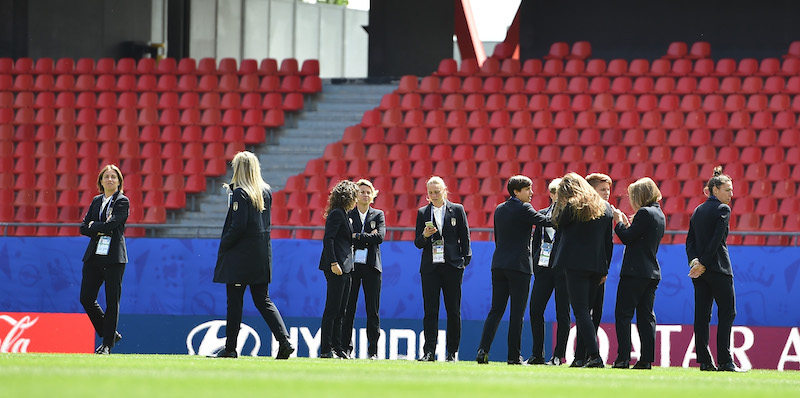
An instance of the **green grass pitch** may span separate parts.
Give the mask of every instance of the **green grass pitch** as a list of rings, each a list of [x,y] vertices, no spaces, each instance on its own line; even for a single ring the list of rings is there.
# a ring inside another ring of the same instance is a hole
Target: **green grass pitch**
[[[651,371],[607,369],[583,369],[541,366],[509,366],[502,362],[479,365],[473,361],[421,363],[414,361],[381,361],[295,358],[279,362],[270,357],[241,357],[237,359],[219,359],[181,355],[119,355],[102,356],[83,354],[0,354],[0,397],[158,397],[234,397],[238,396],[281,397],[433,397],[590,396],[594,398],[635,396],[642,397],[772,397],[800,397],[800,371],[784,371],[752,370],[746,373],[701,372],[696,368],[655,368]]]

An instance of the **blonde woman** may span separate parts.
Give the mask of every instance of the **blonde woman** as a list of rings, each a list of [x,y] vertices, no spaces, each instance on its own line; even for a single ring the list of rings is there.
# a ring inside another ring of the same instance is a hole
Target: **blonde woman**
[[[349,354],[345,350],[345,343],[342,338],[342,326],[351,287],[351,273],[354,267],[353,238],[353,228],[347,214],[351,210],[355,207],[359,190],[355,183],[343,179],[332,190],[329,196],[324,215],[326,219],[322,253],[319,264],[319,269],[324,272],[327,283],[326,303],[321,321],[320,358],[329,358],[350,359]]]
[[[615,232],[625,246],[621,268],[615,308],[616,330],[618,345],[618,355],[612,367],[617,368],[629,368],[631,348],[631,321],[636,311],[638,331],[641,343],[641,356],[633,368],[638,369],[650,369],[655,355],[656,320],[653,309],[656,290],[661,278],[660,268],[656,255],[665,230],[665,217],[658,202],[662,199],[660,190],[652,179],[644,177],[629,185],[627,189],[631,205],[635,213],[632,221],[618,209],[614,211]]]
[[[97,334],[103,341],[95,350],[95,354],[110,354],[112,348],[123,337],[117,331],[122,278],[128,258],[124,234],[125,224],[129,214],[130,202],[123,192],[123,175],[117,166],[112,164],[104,166],[100,171],[96,183],[100,194],[94,197],[80,226],[80,233],[91,238],[84,255],[80,295],[80,300]],[[106,310],[102,310],[97,301],[100,286],[105,284]]]
[[[236,154],[232,162],[233,175],[230,184],[223,185],[230,191],[228,211],[222,233],[213,282],[226,284],[227,306],[226,344],[224,348],[217,353],[217,357],[227,357],[236,358],[241,348],[238,343],[238,337],[242,315],[244,290],[249,285],[254,304],[266,322],[279,344],[275,359],[287,359],[295,349],[289,341],[288,331],[277,308],[270,298],[268,292],[268,285],[271,281],[272,267],[272,256],[270,232],[271,228],[271,212],[272,197],[270,186],[262,179],[260,162],[252,152],[244,151]]]
[[[552,261],[555,269],[565,271],[569,298],[576,321],[578,334],[583,340],[587,348],[587,362],[582,366],[592,368],[605,366],[603,360],[600,356],[597,339],[590,311],[591,302],[595,297],[599,285],[608,272],[608,266],[613,247],[612,238],[612,229],[613,213],[612,208],[583,177],[575,173],[567,173],[557,187],[557,200],[553,210],[553,219],[557,230],[554,253]]]

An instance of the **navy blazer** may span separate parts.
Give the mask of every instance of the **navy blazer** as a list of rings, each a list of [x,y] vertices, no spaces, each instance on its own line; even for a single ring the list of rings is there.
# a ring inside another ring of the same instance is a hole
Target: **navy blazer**
[[[697,257],[707,271],[715,272],[733,276],[732,268],[726,241],[729,231],[729,222],[731,214],[731,210],[729,206],[720,202],[716,197],[711,196],[696,208],[691,216],[689,228],[686,240],[686,251],[689,262]]]
[[[534,209],[530,203],[524,203],[515,197],[511,197],[496,207],[494,214],[494,239],[496,247],[493,254],[491,269],[501,269],[517,271],[527,274],[533,274],[533,265],[531,245],[531,234],[534,226],[553,226],[548,217]]]
[[[422,233],[425,227],[425,222],[432,221],[432,203],[418,209],[415,232],[416,236],[414,243],[416,247],[423,250],[421,259],[420,272],[425,273],[434,271],[437,265],[433,263],[432,252],[432,241],[444,238],[445,263],[462,270],[469,264],[472,255],[471,250],[469,228],[465,211],[462,205],[446,201],[444,202],[443,226],[437,226],[438,231],[428,238],[424,237]]]
[[[219,245],[218,256],[215,268],[213,282],[231,284],[242,284],[249,285],[271,283],[272,256],[271,243],[271,213],[272,195],[269,189],[263,193],[265,205],[264,211],[259,211],[254,207],[250,198],[242,188],[235,188],[232,193]]]
[[[375,268],[378,272],[382,272],[382,263],[379,245],[384,241],[386,230],[384,212],[373,208],[369,206],[365,219],[365,227],[362,232],[362,224],[358,208],[355,208],[348,213],[355,236],[353,243],[354,249],[367,249],[367,265]],[[378,232],[371,233],[374,229]]]
[[[574,219],[574,214],[571,206],[567,205],[559,217],[556,235],[556,242],[552,256],[551,263],[554,269],[581,271],[607,275],[610,264],[613,248],[613,212],[610,204],[605,202],[605,211],[600,218],[584,222],[580,222]]]
[[[337,262],[341,268],[343,273],[348,273],[352,271],[354,266],[353,241],[352,237],[353,231],[350,220],[343,209],[339,208],[330,209],[330,212],[326,219],[323,241],[323,248],[318,269],[331,273],[331,264]]]
[[[532,258],[534,269],[533,267],[534,274],[543,269],[549,269],[552,265],[552,257],[554,246],[551,249],[551,256],[548,261],[549,267],[538,266],[539,262],[542,241],[553,244],[555,240],[555,234],[552,238],[548,235],[544,233],[545,227],[543,226],[537,226],[533,232],[532,245]],[[548,218],[550,218],[555,204],[552,204],[546,208],[538,210],[539,212]]]
[[[100,194],[94,197],[80,226],[80,233],[91,238],[83,257],[83,262],[91,261],[102,264],[119,264],[128,262],[127,249],[124,234],[125,224],[129,214],[130,203],[128,198],[118,191],[110,203],[112,209],[110,219],[100,220],[100,213],[104,195]],[[111,240],[108,255],[96,255],[95,253],[99,239],[104,235],[111,235]]]
[[[659,280],[661,279],[660,267],[657,258],[657,253],[660,242],[664,234],[666,222],[665,217],[658,202],[639,208],[627,229],[621,221],[615,227],[615,232],[625,246],[620,275]]]

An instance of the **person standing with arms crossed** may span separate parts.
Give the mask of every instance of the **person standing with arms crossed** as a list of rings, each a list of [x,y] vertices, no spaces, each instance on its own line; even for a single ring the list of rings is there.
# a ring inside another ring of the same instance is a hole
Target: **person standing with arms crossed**
[[[363,179],[356,181],[359,190],[356,208],[347,213],[353,229],[354,261],[354,269],[351,275],[352,280],[348,303],[342,326],[343,345],[346,353],[351,357],[355,357],[352,344],[353,325],[360,287],[363,283],[364,298],[366,309],[367,322],[366,326],[368,345],[367,357],[372,360],[377,359],[378,343],[380,335],[380,319],[379,315],[382,274],[382,264],[380,246],[384,239],[386,230],[384,212],[370,207],[378,193],[369,180]]]
[[[701,371],[743,371],[735,365],[730,351],[731,331],[736,312],[735,294],[732,267],[726,242],[728,236],[731,213],[730,203],[733,196],[733,185],[731,177],[722,173],[722,166],[716,166],[704,190],[708,196],[707,200],[696,208],[691,217],[686,242],[686,251],[690,268],[688,276],[692,278],[695,294],[695,307],[694,328],[697,356]],[[717,351],[719,369],[716,368],[709,348],[709,325],[714,301],[718,306]]]
[[[526,176],[516,175],[509,178],[507,188],[510,198],[497,206],[494,215],[494,237],[496,248],[493,255],[491,270],[492,294],[491,307],[484,324],[476,360],[480,364],[487,364],[489,360],[489,351],[509,299],[511,303],[509,322],[507,364],[512,365],[521,365],[526,364],[520,354],[520,348],[524,314],[529,291],[530,281],[534,266],[531,254],[531,234],[534,224],[541,227],[553,225],[548,217],[534,209],[530,204],[533,194],[531,189],[532,181]]]
[[[270,186],[262,179],[259,159],[251,152],[243,151],[236,154],[231,162],[233,174],[230,184],[223,184],[226,189],[231,190],[228,209],[221,237],[213,282],[226,284],[227,307],[226,338],[225,346],[215,356],[222,358],[236,358],[241,348],[237,345],[243,310],[243,298],[245,290],[249,284],[253,302],[279,343],[275,359],[287,359],[295,350],[289,340],[289,334],[278,309],[269,297],[268,286],[272,278],[271,215],[272,194]]]
[[[656,257],[660,242],[664,235],[666,220],[658,202],[662,199],[660,190],[652,179],[644,177],[628,186],[628,196],[635,215],[630,222],[622,211],[614,209],[615,232],[625,246],[617,292],[615,312],[618,354],[612,368],[628,368],[631,354],[631,321],[636,311],[638,333],[641,341],[641,356],[633,368],[638,369],[650,369],[655,356],[656,320],[653,310],[656,290],[661,278],[660,266]]]
[[[551,227],[539,227],[535,228],[532,245],[534,269],[533,267],[534,279],[530,300],[530,318],[533,341],[532,356],[526,361],[530,365],[537,365],[544,364],[557,366],[565,363],[566,351],[570,328],[570,315],[569,300],[564,272],[553,270],[551,261],[555,238],[555,229]],[[555,290],[555,308],[557,325],[556,344],[553,350],[553,355],[546,363],[544,357],[545,323],[544,315],[547,303]],[[556,201],[557,188],[562,178],[555,178],[548,186],[551,203],[547,208],[538,211],[546,216],[550,217]]]
[[[423,347],[423,354],[419,361],[434,361],[438,335],[439,305],[440,293],[443,297],[447,314],[446,361],[450,362],[455,361],[460,342],[461,332],[461,288],[464,270],[469,263],[472,257],[469,228],[465,211],[462,205],[447,201],[447,187],[441,177],[433,176],[426,182],[427,196],[430,203],[418,210],[415,232],[416,237],[414,243],[417,248],[422,249],[420,268],[424,308],[423,324],[425,341]]]
[[[354,231],[347,213],[355,207],[359,189],[353,181],[342,180],[331,191],[324,213],[326,219],[322,253],[319,264],[319,269],[324,272],[327,283],[326,303],[321,321],[321,333],[320,358],[333,358],[346,359],[350,358],[344,350],[344,343],[342,339],[342,325],[350,293],[351,283],[351,273],[354,267],[353,238]]]
[[[123,176],[117,165],[109,164],[101,169],[96,182],[100,194],[94,197],[80,226],[80,233],[91,238],[83,257],[83,266],[80,293],[80,300],[98,336],[102,338],[102,342],[95,350],[95,354],[110,354],[111,350],[122,337],[117,331],[121,293],[121,285],[125,268],[128,261],[127,250],[124,234],[125,224],[129,215],[130,201],[123,193]],[[99,287],[105,283],[106,311],[102,310],[97,301]]]

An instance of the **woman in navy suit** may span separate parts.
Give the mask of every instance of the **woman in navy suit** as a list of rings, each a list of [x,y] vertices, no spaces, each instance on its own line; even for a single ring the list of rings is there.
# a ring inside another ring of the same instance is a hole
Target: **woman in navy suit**
[[[124,233],[126,221],[129,215],[129,200],[123,193],[123,176],[119,168],[113,164],[104,166],[98,175],[97,184],[100,194],[94,197],[80,226],[80,233],[91,238],[83,257],[83,266],[80,293],[80,300],[98,336],[103,340],[94,352],[97,354],[110,354],[112,348],[123,337],[116,330],[118,322],[122,280],[126,264],[128,260]],[[102,310],[97,301],[99,287],[105,283],[106,311]]]
[[[353,229],[347,213],[355,207],[359,190],[356,184],[351,181],[343,180],[336,185],[330,193],[324,215],[326,219],[322,253],[319,264],[319,269],[323,271],[327,282],[327,289],[326,302],[321,322],[321,335],[320,358],[333,358],[350,359],[344,349],[346,344],[342,341],[342,325],[348,301],[351,284],[351,272],[354,267],[353,238]]]
[[[638,331],[641,343],[641,356],[633,369],[650,369],[655,356],[656,318],[653,310],[655,295],[661,276],[660,268],[656,255],[665,230],[665,217],[658,203],[662,197],[659,189],[652,179],[646,177],[638,180],[628,186],[629,199],[635,214],[631,222],[618,208],[614,212],[615,232],[625,246],[617,293],[615,313],[618,353],[613,368],[628,368],[631,350],[631,321],[636,311]]]
[[[229,206],[221,237],[213,282],[226,284],[227,305],[226,343],[224,348],[217,353],[217,357],[237,357],[241,347],[238,347],[238,337],[242,316],[244,290],[249,284],[253,302],[279,343],[275,359],[287,359],[295,349],[289,341],[288,331],[277,308],[270,298],[268,292],[268,285],[271,281],[272,261],[271,239],[270,235],[272,194],[269,185],[262,179],[260,162],[252,152],[244,151],[236,154],[232,162],[233,175],[230,184],[225,184],[226,189],[232,190],[229,201]]]
[[[709,326],[713,302],[717,302],[718,312],[717,341],[717,352],[720,371],[741,371],[733,362],[730,350],[731,331],[736,312],[735,295],[732,269],[726,241],[731,213],[730,203],[733,195],[733,183],[730,177],[722,173],[722,166],[714,168],[714,175],[708,182],[705,189],[708,196],[707,200],[696,208],[692,215],[686,241],[686,250],[691,268],[689,274],[693,282],[695,293],[695,309],[694,328],[697,351],[697,360],[700,364],[700,371],[717,370],[709,349]]]
[[[552,216],[557,229],[553,259],[554,269],[565,271],[569,298],[576,321],[578,333],[587,347],[588,361],[582,366],[592,368],[605,366],[600,356],[596,333],[590,311],[590,304],[595,298],[598,287],[607,274],[613,247],[612,238],[612,227],[613,215],[611,205],[604,201],[590,184],[582,177],[575,173],[568,173],[562,178],[557,191],[557,200]]]
[[[446,361],[451,362],[455,361],[460,342],[461,332],[461,288],[464,270],[471,260],[470,236],[466,213],[463,206],[447,200],[447,187],[441,177],[433,176],[426,182],[427,196],[430,203],[418,209],[415,231],[415,246],[422,250],[420,269],[424,310],[423,326],[425,339],[421,361],[436,361],[435,351],[437,346],[440,295],[443,296],[447,319],[446,344],[447,353]]]
[[[507,362],[510,366],[526,364],[520,355],[520,346],[524,315],[530,284],[530,279],[534,269],[531,246],[531,235],[534,225],[542,227],[553,225],[548,217],[540,213],[529,204],[532,198],[532,181],[526,176],[516,175],[509,178],[507,185],[509,199],[497,206],[494,215],[494,232],[496,248],[493,255],[491,269],[492,295],[491,307],[484,324],[476,359],[479,364],[488,364],[490,348],[510,297],[510,315],[509,320]]]
[[[379,315],[382,274],[382,262],[380,246],[385,236],[385,219],[383,211],[370,207],[378,193],[369,180],[361,179],[356,182],[359,190],[357,206],[349,212],[348,216],[353,227],[353,235],[355,254],[354,270],[351,275],[352,283],[348,303],[342,328],[343,347],[349,356],[354,357],[352,342],[353,328],[359,290],[363,284],[367,321],[366,326],[368,345],[367,359],[377,359],[378,349],[378,342],[380,335],[380,319]]]

